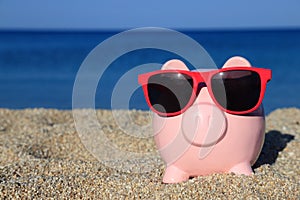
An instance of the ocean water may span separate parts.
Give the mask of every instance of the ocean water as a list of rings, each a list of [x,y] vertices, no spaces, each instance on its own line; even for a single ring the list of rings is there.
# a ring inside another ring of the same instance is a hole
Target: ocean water
[[[118,32],[15,32],[1,31],[0,36],[0,107],[13,109],[32,108],[47,108],[72,109],[72,98],[73,86],[77,72],[85,58],[97,45]],[[254,66],[273,69],[273,78],[268,84],[263,104],[267,113],[275,109],[285,107],[300,107],[300,34],[300,30],[277,30],[261,31],[184,31],[182,32],[195,40],[204,47],[213,59],[218,67],[222,66],[225,61],[232,56],[237,55],[246,57]],[[107,69],[98,86],[95,97],[96,108],[112,109],[111,98],[114,87],[122,75],[136,66],[148,63],[163,63],[172,58],[181,58],[171,53],[155,49],[144,49],[130,52],[116,59]],[[129,103],[124,103],[124,108],[137,109],[148,109],[140,87],[132,95]]]

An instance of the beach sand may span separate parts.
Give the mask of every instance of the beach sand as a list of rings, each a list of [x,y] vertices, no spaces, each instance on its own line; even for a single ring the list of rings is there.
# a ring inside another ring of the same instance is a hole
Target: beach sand
[[[215,174],[203,177],[192,178],[185,182],[176,184],[165,184],[161,183],[164,170],[164,164],[156,152],[153,137],[138,138],[125,133],[119,128],[110,111],[106,110],[97,110],[97,116],[102,125],[105,136],[122,151],[148,153],[154,155],[153,159],[145,159],[143,167],[148,163],[150,167],[145,173],[132,173],[129,166],[125,171],[117,168],[124,165],[124,159],[107,162],[96,159],[85,147],[76,130],[73,117],[72,111],[62,111],[50,109],[36,109],[14,110],[0,109],[0,199],[11,198],[22,198],[39,199],[43,198],[66,199],[82,198],[105,199],[231,199],[300,199],[300,110],[293,108],[275,110],[266,117],[267,128],[265,142],[260,157],[253,167],[255,174],[250,176],[227,174]],[[149,123],[149,113],[140,111],[131,111],[130,115],[136,125],[142,126]],[[146,137],[151,131],[150,127],[145,132]],[[131,122],[126,123],[128,133]]]

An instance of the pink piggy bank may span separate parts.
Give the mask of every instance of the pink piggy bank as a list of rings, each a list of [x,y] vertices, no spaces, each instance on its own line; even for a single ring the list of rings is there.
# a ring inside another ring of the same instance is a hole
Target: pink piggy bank
[[[185,64],[178,60],[171,60],[164,64],[161,71],[139,76],[139,83],[142,84],[146,99],[151,109],[155,111],[153,119],[154,138],[160,154],[166,164],[166,168],[163,179],[163,183],[175,183],[185,181],[192,177],[217,173],[231,173],[249,175],[253,173],[251,167],[255,162],[259,155],[264,141],[265,123],[263,107],[261,103],[266,85],[271,78],[271,70],[251,67],[250,63],[245,59],[241,57],[233,57],[224,64],[223,68],[216,72],[204,72],[200,77],[200,72],[193,72],[189,71]],[[151,85],[151,81],[155,81],[159,73],[161,79],[166,78],[160,84],[169,84],[168,87],[174,87],[168,83],[171,76],[176,76],[176,82],[178,85],[183,84],[179,89],[175,87],[170,89],[179,100],[181,109],[179,111],[176,105],[172,106],[170,104],[175,104],[170,99],[171,94],[165,94],[167,92],[157,83]],[[166,96],[157,97],[162,90]],[[167,100],[169,107],[161,107]],[[179,78],[183,76],[186,83],[182,83]],[[238,93],[237,92],[233,87],[240,87]],[[252,82],[249,87],[245,82]],[[172,72],[183,72],[178,75]],[[218,84],[220,80],[222,80],[222,84]],[[256,93],[254,87],[258,88]],[[224,94],[220,94],[223,90]],[[251,95],[250,99],[247,95]],[[190,83],[190,90],[188,86]]]

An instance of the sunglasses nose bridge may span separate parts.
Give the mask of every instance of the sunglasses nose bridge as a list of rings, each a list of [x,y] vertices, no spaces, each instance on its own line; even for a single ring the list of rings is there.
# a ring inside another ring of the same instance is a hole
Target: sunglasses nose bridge
[[[211,97],[208,91],[207,85],[203,82],[201,82],[198,84],[197,95],[195,100],[195,104],[204,104],[202,103],[206,104],[208,103],[210,104],[214,104],[214,102]]]
[[[200,104],[201,103],[211,103],[213,102],[208,92],[205,76],[204,78],[201,74],[202,73],[197,73],[195,77],[196,81],[195,86],[197,87],[196,92],[196,98],[194,103]]]

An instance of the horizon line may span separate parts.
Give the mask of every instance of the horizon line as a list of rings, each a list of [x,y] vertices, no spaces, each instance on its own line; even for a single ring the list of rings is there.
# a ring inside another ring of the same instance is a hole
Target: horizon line
[[[137,28],[144,28],[142,27],[134,27],[132,28],[0,28],[0,32],[121,32]],[[236,32],[242,31],[240,32],[246,31],[244,32],[251,31],[299,31],[300,27],[238,27],[216,28],[168,28],[168,27],[165,29],[169,29],[181,32],[231,32],[238,31]],[[152,27],[155,28],[166,28],[164,27]]]

